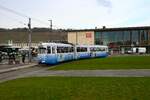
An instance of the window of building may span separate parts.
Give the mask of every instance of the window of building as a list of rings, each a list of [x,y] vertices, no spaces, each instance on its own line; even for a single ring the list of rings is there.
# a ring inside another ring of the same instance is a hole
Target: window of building
[[[99,45],[103,45],[103,43],[102,32],[95,32],[95,44]]]
[[[140,43],[141,45],[145,45],[148,44],[148,31],[146,30],[141,30],[140,33]]]
[[[132,42],[131,40],[132,43],[130,44],[135,45],[139,45],[139,32],[135,30],[133,31],[132,32]]]
[[[150,44],[150,29],[148,32],[148,44]]]
[[[124,45],[131,45],[131,42],[130,33],[131,35],[130,31],[124,31]]]

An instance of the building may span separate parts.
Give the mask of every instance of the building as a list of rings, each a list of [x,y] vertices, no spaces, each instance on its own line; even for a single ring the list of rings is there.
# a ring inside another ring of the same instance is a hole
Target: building
[[[78,44],[84,44],[88,45],[92,44],[105,45],[109,46],[109,50],[114,53],[124,53],[131,49],[131,48],[136,47],[146,47],[147,51],[147,53],[150,53],[150,26],[145,26],[147,27],[134,27],[116,28],[107,28],[103,27],[102,29],[94,29],[76,30],[69,30],[68,33],[68,41],[69,43]]]
[[[94,44],[94,31],[92,30],[71,30],[73,31],[69,31],[68,34],[68,41],[69,43],[78,44],[92,45]]]

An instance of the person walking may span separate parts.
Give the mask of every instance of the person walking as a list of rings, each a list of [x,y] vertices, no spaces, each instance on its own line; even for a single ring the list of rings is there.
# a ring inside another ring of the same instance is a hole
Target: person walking
[[[24,50],[22,53],[22,63],[25,63],[26,53]]]
[[[0,64],[2,61],[2,52],[0,50]]]

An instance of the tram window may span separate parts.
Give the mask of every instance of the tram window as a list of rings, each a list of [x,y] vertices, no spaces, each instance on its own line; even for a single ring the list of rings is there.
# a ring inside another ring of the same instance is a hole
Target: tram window
[[[93,53],[94,50],[93,49],[95,48],[90,48],[90,52],[91,50]]]
[[[47,53],[50,54],[51,54],[51,47],[49,45],[47,48]]]
[[[68,47],[68,52],[70,52],[70,53],[74,51],[74,48],[72,47]]]
[[[105,48],[101,48],[101,51],[105,51]]]
[[[62,53],[68,53],[69,49],[68,47],[64,47],[64,52]]]
[[[90,47],[90,51],[93,52],[99,51],[99,48],[92,47],[91,49]]]
[[[57,53],[61,53],[61,48],[59,47],[57,47]]]
[[[42,47],[40,47],[39,50],[39,54],[42,54],[46,53],[46,48]]]
[[[56,48],[52,47],[52,53],[55,54],[55,49]]]
[[[73,52],[73,50],[74,52],[73,47],[57,47],[57,53],[66,53]]]
[[[57,53],[64,53],[64,48],[62,47],[57,47]]]
[[[107,48],[99,47],[94,47],[90,48],[91,53],[92,52],[105,51],[106,49]]]
[[[70,52],[74,52],[74,48],[72,47],[70,47]]]
[[[77,52],[80,52],[80,47],[77,47]]]
[[[96,50],[97,52],[100,51],[100,48],[97,47]]]
[[[77,47],[77,52],[87,52],[87,48],[85,47]]]
[[[98,52],[103,50],[99,47],[98,47],[96,48],[95,49],[96,52]]]

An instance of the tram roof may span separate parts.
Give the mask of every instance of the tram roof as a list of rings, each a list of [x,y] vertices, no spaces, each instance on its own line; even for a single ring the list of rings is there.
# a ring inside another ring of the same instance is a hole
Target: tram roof
[[[39,45],[46,46],[58,46],[67,47],[71,47],[73,45],[69,44],[59,43],[42,43]]]
[[[77,47],[107,47],[109,46],[101,45],[77,45]]]

